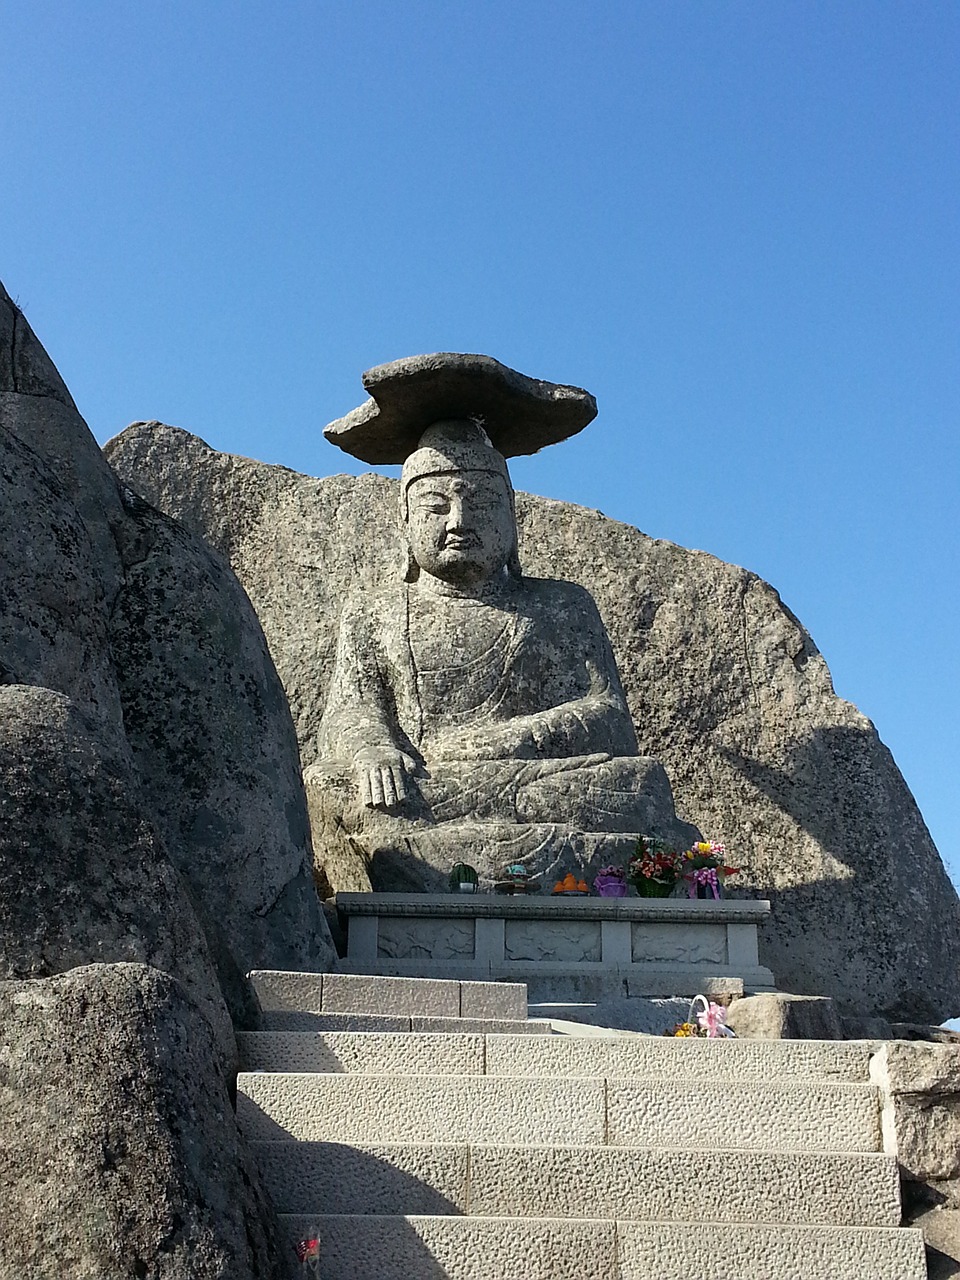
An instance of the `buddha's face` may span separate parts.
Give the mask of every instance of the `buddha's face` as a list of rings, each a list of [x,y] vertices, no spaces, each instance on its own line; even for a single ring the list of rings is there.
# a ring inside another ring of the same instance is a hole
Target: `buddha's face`
[[[469,587],[480,585],[502,571],[515,544],[516,532],[510,496],[503,478],[496,473],[465,470],[421,477],[410,485],[407,495],[407,536],[413,556],[422,571],[436,578],[458,586]]]

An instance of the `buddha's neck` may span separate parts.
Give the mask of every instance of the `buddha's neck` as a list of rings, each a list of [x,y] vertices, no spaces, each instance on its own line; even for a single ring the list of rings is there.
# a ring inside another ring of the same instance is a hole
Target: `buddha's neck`
[[[468,601],[491,602],[502,599],[510,590],[512,584],[508,573],[504,569],[493,578],[471,586],[456,584],[434,577],[426,572],[421,572],[416,583],[417,590],[427,595]]]

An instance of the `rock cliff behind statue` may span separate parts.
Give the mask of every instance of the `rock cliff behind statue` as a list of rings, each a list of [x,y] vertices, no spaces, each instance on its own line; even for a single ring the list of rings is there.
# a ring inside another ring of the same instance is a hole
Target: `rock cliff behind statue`
[[[742,868],[742,891],[773,899],[773,920],[760,956],[785,990],[834,996],[846,1012],[877,1011],[898,1018],[939,1021],[960,1012],[960,904],[909,790],[869,719],[835,694],[824,658],[773,589],[753,574],[708,555],[649,538],[638,530],[569,504],[518,494],[519,553],[525,574],[577,582],[591,592],[610,637],[641,754],[666,766],[680,818],[727,845]],[[289,698],[305,765],[313,764],[344,600],[361,585],[378,594],[394,579],[403,551],[396,528],[397,483],[373,475],[317,479],[214,451],[189,433],[156,423],[138,423],[107,445],[106,454],[126,483],[226,554],[257,610]],[[357,871],[330,842],[320,854],[333,887],[358,889]]]

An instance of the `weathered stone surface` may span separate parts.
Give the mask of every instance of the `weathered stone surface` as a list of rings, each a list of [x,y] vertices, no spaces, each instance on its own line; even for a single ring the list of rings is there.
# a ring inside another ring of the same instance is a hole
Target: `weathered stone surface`
[[[0,978],[46,977],[92,961],[142,961],[179,978],[214,1030],[223,1058],[228,1065],[236,1058],[233,1036],[203,935],[181,881],[145,816],[137,779],[122,748],[100,729],[100,724],[60,694],[46,689],[14,685],[0,687]]]
[[[224,1081],[235,1065],[236,1044],[220,985],[237,1017],[252,1009],[241,972],[257,962],[324,965],[333,952],[309,877],[304,798],[289,713],[255,618],[237,582],[210,549],[121,489],[41,345],[0,285],[0,978],[10,979],[0,1000],[0,1186],[0,1274],[40,1280],[54,1272],[84,1280],[270,1276],[274,1219],[238,1149]],[[143,979],[47,977],[94,961],[148,962]]]
[[[845,1038],[834,1000],[828,997],[799,996],[779,993],[763,993],[733,1001],[728,1009],[727,1024],[740,1038],[765,1040],[788,1039],[837,1040]]]
[[[908,1218],[909,1225],[922,1231],[926,1248],[927,1280],[951,1280],[960,1275],[960,1208],[927,1208],[922,1212]]]
[[[960,1047],[895,1041],[884,1044],[872,1063],[872,1074],[887,1096],[884,1121],[888,1138],[892,1133],[894,1149],[904,1174],[912,1180],[928,1183],[960,1179]]]
[[[483,354],[437,353],[401,359],[366,371],[361,379],[371,398],[347,415],[329,424],[323,433],[330,442],[359,458],[375,464],[403,463],[426,428],[436,421],[472,414],[482,415],[484,426],[497,449],[506,457],[532,453],[579,432],[597,415],[596,399],[581,388],[530,378]]]
[[[272,1210],[262,1196],[244,1144],[237,1131],[226,1082],[204,1023],[176,980],[144,965],[93,965],[45,980],[0,982],[0,1252],[0,1275],[21,1280],[47,1280],[52,1274],[76,1280],[252,1280],[279,1277],[282,1251]]]
[[[127,736],[140,777],[147,810],[154,815],[171,859],[188,881],[232,1006],[237,1009],[245,974],[251,967],[329,968],[335,954],[309,869],[310,839],[296,740],[284,694],[257,620],[244,591],[221,558],[176,524],[129,493],[125,499],[127,518],[117,528],[126,574],[109,622]]]
[[[931,1045],[898,1041],[885,1046],[883,1051],[889,1091],[894,1094],[923,1094],[947,1096],[960,1095],[960,1046]]]
[[[591,510],[518,494],[517,509],[523,572],[578,581],[592,593],[610,635],[642,753],[664,762],[682,817],[725,845],[743,870],[735,885],[773,901],[773,916],[761,947],[761,959],[792,992],[833,995],[844,1012],[937,1022],[960,1012],[960,906],[917,808],[889,753],[866,717],[834,694],[826,665],[811,640],[771,587],[743,569],[647,536]],[[208,540],[229,558],[257,611],[288,694],[305,764],[314,763],[322,708],[333,665],[337,623],[347,589],[360,581],[372,590],[394,578],[401,551],[395,520],[396,483],[375,476],[317,479],[212,451],[194,436],[159,424],[136,424],[107,446],[107,455],[126,483]]]
[[[118,737],[122,734],[122,710],[108,643],[104,585],[88,528],[51,468],[29,446],[0,422],[0,660],[0,683],[35,684],[62,691]]]
[[[205,545],[120,487],[42,346],[0,285],[0,630],[0,683],[40,686],[61,692],[98,723],[97,733],[131,773],[130,800],[164,840],[165,852],[186,878],[233,1012],[241,1018],[246,1008],[242,974],[255,965],[327,968],[335,955],[310,877],[311,850],[295,737],[281,686],[250,603],[229,569]],[[71,964],[100,958],[96,951],[76,951]]]
[[[452,864],[469,858],[487,884],[498,878],[504,863],[522,862],[549,878],[570,855],[573,833],[627,833],[631,852],[641,831],[686,846],[698,833],[677,822],[667,777],[658,761],[638,758],[635,732],[603,625],[589,592],[569,582],[523,578],[518,562],[514,496],[505,460],[474,421],[449,421],[430,425],[404,462],[401,478],[401,522],[407,562],[393,582],[373,592],[362,585],[352,593],[342,613],[335,664],[320,729],[318,763],[305,771],[316,840],[324,845],[361,847],[378,888],[401,887],[432,869],[439,888]]]
[[[23,316],[0,283],[0,372],[0,425],[15,435],[41,457],[65,495],[74,504],[85,525],[96,555],[98,573],[108,604],[117,588],[122,572],[110,530],[122,514],[116,481],[79,413],[56,368]]]

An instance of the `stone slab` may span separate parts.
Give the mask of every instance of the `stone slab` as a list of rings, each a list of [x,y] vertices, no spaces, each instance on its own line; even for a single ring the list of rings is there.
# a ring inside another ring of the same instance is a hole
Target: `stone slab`
[[[249,977],[263,1013],[285,1010],[312,1013],[413,1017],[478,1018],[523,1019],[527,1012],[527,994],[523,982],[491,983],[476,981],[475,969],[464,970],[470,978],[462,984],[457,978],[408,976],[380,973],[379,969],[393,966],[417,968],[417,963],[397,961],[364,963],[344,961],[339,972],[326,974],[277,971],[251,971]]]
[[[762,1042],[733,1040],[679,1039],[668,1037],[646,1036],[604,1040],[554,1036],[545,1041],[517,1042],[512,1037],[488,1036],[486,1043],[486,1073],[493,1075],[522,1076],[552,1076],[654,1077],[669,1082],[727,1079],[739,1083],[821,1079],[867,1084],[870,1078],[870,1044],[865,1042],[801,1041]]]
[[[460,981],[460,1016],[474,1018],[499,1018],[522,1019],[527,1017],[527,991],[524,983],[492,983]]]
[[[554,1217],[614,1217],[624,1219],[709,1221],[721,1208],[724,1221],[746,1223],[761,1221],[795,1224],[898,1226],[901,1220],[897,1161],[879,1154],[735,1151],[698,1151],[672,1146],[655,1149],[471,1146],[468,1213],[481,1216],[526,1217],[545,1212]]]
[[[692,1276],[721,1280],[907,1280],[926,1280],[921,1233],[911,1229],[683,1223],[620,1223],[602,1220],[284,1215],[280,1221],[290,1243],[315,1234],[321,1241],[321,1273],[326,1280],[443,1280],[490,1280],[494,1276],[521,1280],[689,1280]]]
[[[469,895],[379,892],[375,893],[339,893],[333,900],[339,913],[348,917],[363,915],[465,917],[501,917],[506,919],[625,920],[640,922],[673,922],[762,923],[770,916],[770,902],[764,899],[726,898],[720,900],[679,898],[656,899],[632,897],[618,899],[597,897],[575,898],[554,897],[548,894],[504,895],[482,893]]]
[[[591,983],[608,992],[617,987],[623,995],[622,983],[629,984],[630,996],[653,997],[683,996],[690,998],[697,994],[741,994],[745,991],[773,991],[775,983],[772,973],[763,967],[734,973],[715,966],[658,966],[639,964],[614,966],[595,961],[572,962],[526,961],[467,963],[458,960],[404,959],[379,957],[376,961],[359,961],[348,958],[339,961],[339,973],[427,979],[441,974],[460,980],[506,981],[527,984],[529,999],[537,1000],[590,998],[583,994]]]
[[[281,1214],[307,1214],[320,1210],[332,1214],[459,1214],[468,1212],[468,1171],[469,1147],[465,1144],[349,1145],[336,1143],[276,1141],[257,1143],[254,1149],[263,1184]]]
[[[323,974],[275,970],[253,970],[247,976],[253,988],[262,1011],[287,1010],[320,1013],[323,1006]]]
[[[485,1039],[478,1035],[374,1031],[370,1032],[321,1032],[316,1034],[267,1032],[239,1033],[237,1038],[242,1067],[245,1071],[347,1073],[382,1075],[484,1075]]]
[[[325,975],[323,991],[323,1012],[343,1012],[397,1014],[456,1017],[460,1015],[460,991],[458,982],[433,978],[410,979],[378,976],[361,976],[339,972]]]
[[[690,1223],[684,1224],[618,1223],[619,1280],[689,1280],[693,1276],[721,1280],[867,1280],[927,1280],[921,1232],[907,1229],[767,1225],[749,1226]]]
[[[421,1018],[413,1017],[411,1021],[411,1031],[416,1032],[442,1032],[475,1034],[544,1035],[552,1035],[553,1029],[549,1019],[473,1018],[463,1017],[456,1019],[430,1018]]]
[[[383,1031],[394,1032],[433,1032],[479,1034],[513,1034],[552,1035],[552,1022],[548,1019],[493,1019],[340,1013],[315,1013],[292,1010],[269,1010],[259,1014],[258,1029],[265,1032]]]
[[[238,1079],[237,1114],[242,1129],[250,1140],[273,1140],[285,1137],[346,1143],[475,1142],[522,1144],[541,1142],[545,1133],[562,1133],[566,1139],[579,1145],[602,1144],[605,1133],[605,1095],[603,1080],[527,1080],[508,1078],[437,1076],[395,1076],[241,1073]]]
[[[830,997],[804,996],[781,993],[767,993],[750,996],[734,1002],[729,1011],[728,1023],[739,1037],[751,1039],[843,1039],[843,1031],[835,1003]]]
[[[616,1229],[615,1222],[437,1217],[316,1216],[281,1217],[281,1224],[292,1246],[303,1237],[319,1236],[322,1280],[477,1280],[491,1280],[492,1276],[513,1280],[618,1280]]]
[[[611,1079],[607,1081],[607,1143],[616,1146],[648,1146],[668,1142],[700,1151],[721,1148],[739,1148],[755,1150],[872,1151],[881,1151],[878,1091],[870,1085],[825,1082],[752,1083],[749,1089],[741,1089],[733,1076],[725,1081],[676,1082],[672,1081]]]
[[[522,1077],[633,1077],[677,1082],[720,1079],[773,1083],[792,1080],[829,1080],[868,1084],[871,1046],[868,1042],[703,1040],[648,1036],[613,1039],[586,1039],[549,1034],[549,1023],[517,1021],[506,1034],[498,1030],[505,1024],[497,1020],[393,1019],[408,1024],[402,1029],[328,1030],[310,1027],[307,1031],[265,1031],[237,1034],[244,1070],[291,1072],[358,1072],[368,1074],[480,1074]],[[446,1034],[431,1027],[424,1033],[406,1027],[418,1022],[443,1023]],[[517,1036],[513,1028],[537,1028],[537,1034]],[[301,1015],[320,1019],[333,1015]]]
[[[694,1162],[687,1149],[623,1149],[567,1146],[361,1145],[280,1142],[258,1144],[256,1150],[265,1185],[281,1213],[306,1213],[320,1209],[333,1213],[467,1214],[484,1217],[534,1217],[545,1211],[555,1218],[603,1217],[665,1221],[710,1220],[721,1200],[725,1221],[745,1223],[760,1221],[799,1224],[898,1226],[901,1220],[897,1160],[878,1154],[777,1153],[734,1151],[700,1152]]]
[[[376,1031],[391,1032],[409,1032],[411,1028],[411,1018],[403,1015],[390,1015],[343,1013],[327,1013],[282,1009],[261,1011],[258,1021],[258,1029],[263,1032],[310,1032],[341,1031],[370,1032]]]

